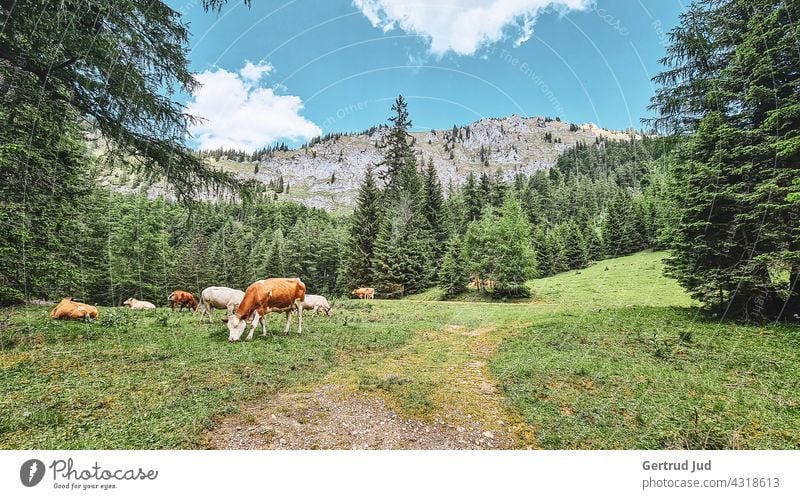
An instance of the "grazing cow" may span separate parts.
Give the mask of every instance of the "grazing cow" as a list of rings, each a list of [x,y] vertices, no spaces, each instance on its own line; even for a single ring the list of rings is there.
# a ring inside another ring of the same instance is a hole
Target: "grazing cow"
[[[305,298],[303,308],[306,310],[312,310],[315,316],[320,312],[322,312],[328,316],[332,316],[333,312],[332,307],[324,296],[318,295],[306,295]]]
[[[375,291],[374,288],[358,288],[353,290],[351,294],[359,299],[374,299],[374,295]]]
[[[298,334],[302,333],[302,316],[304,304],[306,287],[300,279],[294,278],[272,278],[256,281],[248,287],[244,296],[235,313],[224,319],[229,329],[229,341],[238,341],[246,328],[248,320],[252,320],[252,328],[246,339],[251,340],[258,323],[262,322],[262,333],[266,337],[266,315],[271,312],[285,312],[287,317],[284,333],[288,334],[290,326],[292,313],[296,309],[298,313]]]
[[[146,301],[138,300],[132,297],[123,302],[123,305],[127,305],[131,310],[149,310],[156,309],[156,307],[153,303]]]
[[[244,291],[226,287],[212,286],[204,289],[201,293],[200,306],[201,311],[200,322],[202,323],[204,316],[208,316],[209,322],[213,322],[212,314],[214,309],[226,309],[228,315],[232,315],[234,311],[238,307],[245,295]]]
[[[77,320],[87,320],[96,319],[100,316],[96,307],[75,301],[70,297],[64,297],[49,314],[52,319]]]
[[[178,306],[180,311],[185,307],[192,311],[196,311],[197,307],[197,303],[193,295],[187,291],[177,290],[169,295],[168,300],[171,308],[174,312],[175,307]]]

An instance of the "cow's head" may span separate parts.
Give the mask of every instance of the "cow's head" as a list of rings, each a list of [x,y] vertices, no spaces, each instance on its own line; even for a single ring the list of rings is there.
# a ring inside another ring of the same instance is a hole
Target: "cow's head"
[[[229,341],[233,342],[238,341],[241,337],[246,328],[247,323],[246,320],[240,318],[235,315],[231,315],[222,319],[227,325],[229,332]]]
[[[123,306],[124,305],[131,307],[134,302],[134,298],[131,297],[123,302]]]
[[[331,306],[326,309],[325,314],[328,316],[333,316],[333,307]]]

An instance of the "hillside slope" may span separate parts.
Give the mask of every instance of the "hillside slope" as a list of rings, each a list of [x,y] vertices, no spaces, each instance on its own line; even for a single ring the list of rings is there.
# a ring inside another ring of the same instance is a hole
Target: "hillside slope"
[[[617,140],[628,140],[637,135],[600,128],[593,124],[575,125],[543,117],[522,117],[514,115],[504,118],[486,118],[464,126],[451,129],[411,133],[414,150],[419,160],[427,162],[432,157],[443,186],[461,185],[470,172],[486,171],[493,174],[499,170],[504,177],[509,179],[519,172],[527,174],[553,166],[559,154],[580,141],[592,143],[598,138]],[[208,160],[227,170],[240,173],[243,177],[256,179],[266,184],[281,177],[289,186],[289,193],[283,193],[278,197],[329,210],[350,209],[366,169],[381,162],[384,153],[380,147],[386,128],[377,128],[361,134],[337,136],[294,150],[273,152],[269,159],[258,162],[237,162],[225,158]]]

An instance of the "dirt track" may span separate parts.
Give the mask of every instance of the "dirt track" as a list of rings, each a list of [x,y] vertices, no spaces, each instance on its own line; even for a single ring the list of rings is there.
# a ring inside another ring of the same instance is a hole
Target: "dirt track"
[[[532,430],[521,421],[499,392],[487,369],[486,362],[499,341],[509,333],[490,327],[467,330],[459,326],[447,326],[442,331],[420,332],[399,352],[346,360],[319,384],[279,394],[268,400],[252,402],[242,407],[239,413],[222,421],[206,434],[207,446],[220,449],[499,449],[530,448],[535,441]],[[423,397],[424,409],[408,408],[407,397]],[[441,352],[447,352],[442,361],[439,357]]]

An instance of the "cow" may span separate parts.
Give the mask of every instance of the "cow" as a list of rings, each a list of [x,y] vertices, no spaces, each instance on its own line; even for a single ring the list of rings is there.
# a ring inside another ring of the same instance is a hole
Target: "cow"
[[[201,293],[200,304],[198,307],[201,311],[200,322],[202,323],[205,315],[209,317],[209,322],[213,322],[212,314],[214,309],[226,309],[228,315],[231,315],[241,302],[245,294],[243,291],[227,287],[214,286],[205,288]]]
[[[196,311],[198,305],[193,295],[187,291],[177,290],[169,295],[168,300],[171,308],[174,312],[175,307],[178,306],[180,311],[185,307],[192,311]]]
[[[353,290],[351,294],[359,299],[374,299],[374,295],[375,291],[374,288],[358,288]]]
[[[309,295],[311,294],[305,296],[303,308],[306,310],[313,310],[314,315],[318,315],[320,311],[324,313],[328,316],[333,316],[333,311],[332,307],[324,296],[318,295]]]
[[[55,308],[51,310],[49,314],[52,319],[75,320],[91,320],[99,318],[99,313],[96,307],[75,301],[72,297],[65,297],[57,304]]]
[[[132,297],[123,302],[123,305],[127,305],[131,310],[152,310],[157,308],[153,303],[146,301],[138,300]]]
[[[285,312],[287,317],[284,333],[288,334],[291,322],[292,312],[296,310],[298,314],[298,334],[302,334],[302,319],[306,288],[303,282],[297,278],[271,278],[254,282],[246,289],[244,297],[234,313],[223,320],[227,325],[229,332],[229,341],[238,341],[246,328],[248,320],[252,320],[252,328],[246,339],[251,340],[259,321],[262,325],[262,334],[266,337],[266,315],[271,312]]]

